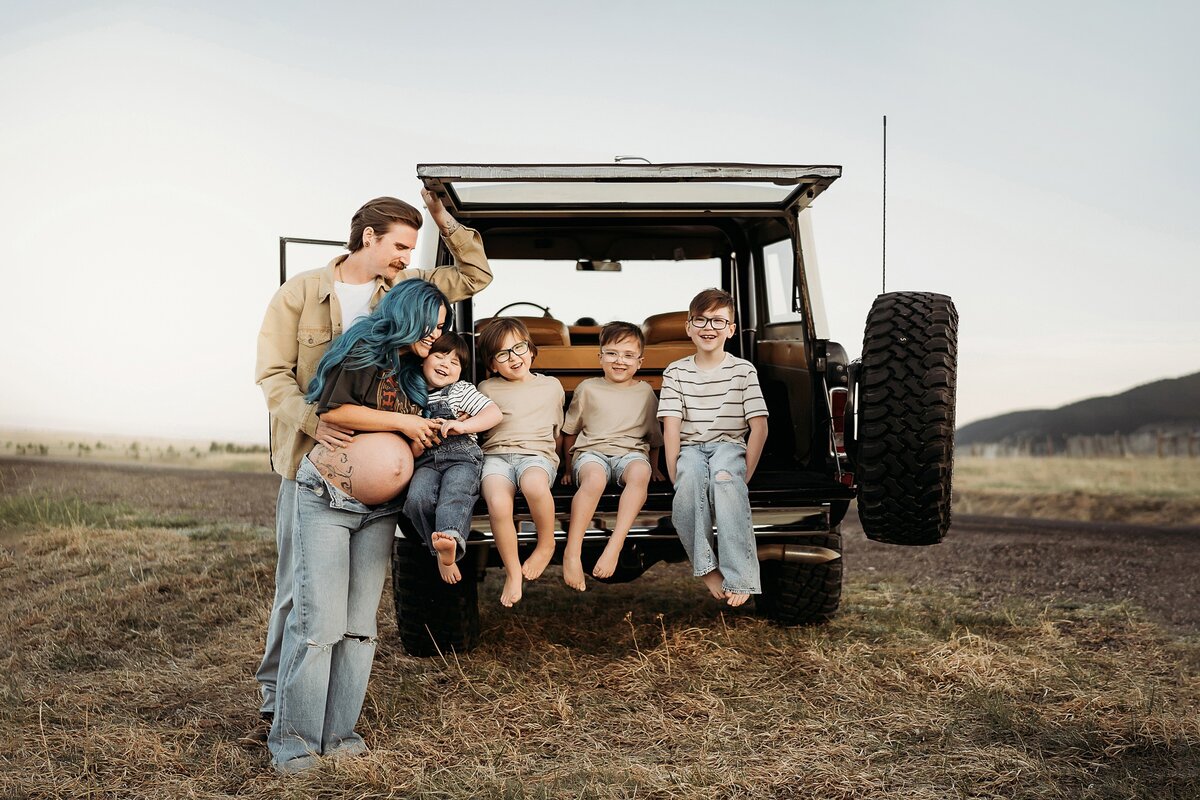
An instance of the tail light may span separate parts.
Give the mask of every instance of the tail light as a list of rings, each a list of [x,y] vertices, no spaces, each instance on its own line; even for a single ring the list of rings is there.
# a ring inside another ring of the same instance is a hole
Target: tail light
[[[848,395],[847,389],[843,387],[835,387],[829,391],[834,453],[838,455],[845,455],[845,412]]]

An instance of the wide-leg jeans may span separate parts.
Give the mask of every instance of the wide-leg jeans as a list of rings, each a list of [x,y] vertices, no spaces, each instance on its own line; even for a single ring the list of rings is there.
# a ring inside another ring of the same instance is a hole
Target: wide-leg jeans
[[[399,507],[397,503],[372,509],[327,483],[305,457],[298,471],[293,546],[293,606],[285,627],[275,717],[268,741],[273,763],[281,772],[293,772],[311,766],[317,756],[339,752],[364,752],[367,747],[354,729],[362,708],[377,641],[376,615],[388,566]]]
[[[761,594],[761,581],[746,481],[746,445],[729,442],[711,442],[682,446],[676,468],[675,491],[672,508],[672,521],[693,566],[694,575],[699,577],[719,568],[723,576],[723,588],[728,592],[738,594]],[[716,525],[715,542],[713,528],[714,517]]]
[[[292,608],[293,598],[292,575],[292,543],[295,512],[296,484],[294,480],[283,478],[277,498],[276,526],[277,563],[275,573],[275,591],[268,624],[264,654],[255,676],[259,684],[262,701],[260,708],[262,714],[274,714],[279,667],[285,625]]]
[[[465,436],[456,436],[423,455],[417,460],[404,507],[404,513],[419,533],[432,554],[437,555],[431,540],[432,532],[442,532],[456,539],[456,560],[460,560],[465,553],[473,509],[479,496],[483,456],[480,448]]]

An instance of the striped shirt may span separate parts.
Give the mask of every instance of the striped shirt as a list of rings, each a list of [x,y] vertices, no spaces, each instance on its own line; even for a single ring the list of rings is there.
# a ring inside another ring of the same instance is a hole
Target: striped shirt
[[[435,405],[447,405],[455,418],[464,413],[472,417],[477,415],[492,401],[469,382],[460,380],[446,387],[435,389],[431,387],[427,399],[427,409],[433,412]],[[476,433],[466,434],[473,440],[477,440]]]
[[[674,417],[681,419],[680,442],[685,445],[722,441],[743,443],[749,430],[748,419],[769,415],[758,382],[756,369],[752,363],[728,353],[722,363],[710,371],[697,368],[694,355],[671,363],[664,371],[658,406],[658,418]]]

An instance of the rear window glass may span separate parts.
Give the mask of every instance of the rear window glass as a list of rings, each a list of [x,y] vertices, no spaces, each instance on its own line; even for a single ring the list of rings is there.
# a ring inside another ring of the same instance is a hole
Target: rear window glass
[[[592,318],[598,325],[618,319],[639,324],[652,314],[685,310],[693,296],[704,289],[721,286],[721,263],[719,258],[675,261],[621,261],[621,271],[578,271],[574,260],[529,260],[488,258],[494,277],[492,284],[474,298],[474,314],[477,319],[493,315],[506,305],[522,300],[550,308],[551,316],[569,325],[578,324],[581,318]],[[533,306],[521,304],[505,311],[506,316],[540,316],[543,312]]]

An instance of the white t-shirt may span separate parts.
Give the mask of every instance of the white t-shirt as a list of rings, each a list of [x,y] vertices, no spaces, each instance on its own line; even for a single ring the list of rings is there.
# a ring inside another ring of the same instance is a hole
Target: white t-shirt
[[[370,301],[378,286],[374,280],[363,284],[349,284],[335,280],[334,287],[342,313],[343,331],[347,330],[360,318],[366,316],[370,313]]]

